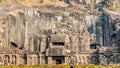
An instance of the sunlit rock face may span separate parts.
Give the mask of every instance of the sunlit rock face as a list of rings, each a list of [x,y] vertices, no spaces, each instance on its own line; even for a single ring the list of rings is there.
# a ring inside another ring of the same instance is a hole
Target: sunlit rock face
[[[48,7],[50,9],[55,9],[57,8],[57,11],[50,11],[48,12],[44,11],[43,12],[41,7],[34,8],[28,7],[18,6],[5,5],[7,6],[2,8],[1,8],[0,15],[0,48],[6,48],[10,49],[15,47],[19,52],[19,50],[23,50],[23,53],[39,54],[44,57],[44,59],[41,61],[38,62],[45,63],[45,56],[46,58],[47,56],[49,60],[50,58],[48,57],[55,56],[62,56],[66,57],[67,54],[66,54],[64,50],[66,50],[66,52],[72,52],[72,54],[75,54],[78,60],[79,59],[86,60],[85,62],[83,61],[80,62],[83,63],[87,63],[87,59],[85,59],[83,58],[89,57],[90,54],[94,52],[93,51],[90,46],[93,45],[97,45],[101,47],[106,46],[119,46],[120,37],[119,36],[120,32],[119,27],[119,18],[115,19],[112,19],[111,15],[109,13],[96,11],[91,13],[88,12],[83,10],[75,9],[81,12],[78,12],[72,11],[69,9],[76,10],[73,8],[69,8],[55,7],[54,8]],[[64,63],[67,63],[67,59],[66,62]],[[10,8],[6,8],[6,7],[8,7]],[[60,45],[60,49],[59,47]]]
[[[5,35],[5,36],[8,41],[4,41],[2,42],[7,42],[9,43],[4,46],[9,46],[11,42],[17,43],[15,44],[19,46],[17,47],[28,47],[28,45],[30,45],[34,47],[36,43],[37,43],[37,41],[35,36],[41,37],[39,36],[44,35],[46,35],[45,36],[53,34],[65,34],[72,38],[72,36],[77,36],[75,39],[75,41],[78,41],[77,44],[76,42],[77,46],[83,45],[84,46],[90,46],[90,44],[97,44],[101,46],[113,46],[113,44],[117,44],[115,33],[116,33],[116,24],[109,14],[105,13],[100,13],[96,15],[97,14],[84,14],[72,12],[59,12],[59,15],[58,13],[44,12],[38,11],[41,9],[37,10],[34,10],[34,8],[22,8],[18,9],[17,9],[16,13],[11,12],[13,10],[6,9],[4,9],[9,11],[9,13],[5,12],[6,17],[0,18],[3,20],[0,25],[4,25],[4,28],[1,27],[1,32],[5,32],[4,33],[0,35]],[[31,40],[32,39],[33,39],[33,45],[31,44],[29,44]],[[83,43],[79,41],[81,41],[86,41],[87,39],[87,43]],[[2,14],[2,11],[1,12]],[[73,42],[74,44],[74,41]]]

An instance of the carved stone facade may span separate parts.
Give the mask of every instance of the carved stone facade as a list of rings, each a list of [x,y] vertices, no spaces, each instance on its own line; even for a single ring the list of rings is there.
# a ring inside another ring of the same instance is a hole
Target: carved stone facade
[[[55,8],[47,7],[48,11],[55,11],[53,12],[45,12],[41,11],[42,9],[38,7],[37,8],[33,8],[25,7],[27,8],[20,7],[11,7],[10,5],[6,5],[6,7],[2,10],[4,11],[0,11],[0,59],[0,63],[5,65],[10,64],[18,64],[16,65],[23,64],[33,64],[31,65],[38,64],[51,64],[55,63],[58,64],[65,63],[65,64],[81,62],[81,64],[90,64],[91,62],[91,55],[99,49],[103,47],[119,47],[120,36],[119,38],[120,31],[120,23],[119,19],[112,19],[110,14],[109,16],[109,14],[97,11],[89,13],[89,12],[83,10],[79,10],[80,8],[71,7],[71,8],[56,7],[52,6]],[[12,10],[9,9],[16,8],[18,9]],[[76,10],[80,11],[81,12],[76,12]],[[7,10],[9,10],[9,11],[10,12],[6,11]],[[48,6],[44,7],[45,8]]]

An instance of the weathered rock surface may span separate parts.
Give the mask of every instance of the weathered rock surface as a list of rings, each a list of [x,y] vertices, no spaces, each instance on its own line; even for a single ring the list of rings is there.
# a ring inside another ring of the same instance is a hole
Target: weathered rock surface
[[[77,35],[75,36],[79,36],[76,38],[82,37],[82,38],[87,40],[88,38],[83,37],[87,35],[90,37],[89,43],[93,38],[95,44],[99,44],[102,46],[111,46],[113,45],[112,40],[113,40],[112,36],[116,31],[116,24],[109,14],[105,13],[98,13],[96,12],[88,14],[85,10],[86,14],[84,14],[77,12],[72,12],[68,10],[69,11],[61,12],[43,12],[39,11],[42,9],[35,10],[34,8],[21,8],[16,9],[16,7],[13,7],[13,10],[5,8],[2,9],[5,9],[1,11],[1,14],[4,14],[3,16],[1,15],[1,25],[5,25],[1,27],[1,31],[5,32],[2,34],[5,35],[6,38],[9,38],[8,42],[15,42],[19,47],[24,46],[25,42],[27,42],[29,43],[30,38],[34,38],[34,36],[46,35],[51,34],[55,34],[53,33],[60,34],[58,33],[66,34],[70,36]],[[69,8],[67,9],[71,9],[73,8]],[[93,42],[92,40],[91,45]],[[13,12],[14,10],[15,12],[15,13]],[[80,11],[82,10],[77,10]],[[9,45],[4,45],[7,46]],[[60,10],[59,8],[58,10]]]
[[[88,52],[92,53],[91,46],[97,45],[101,47],[107,47],[105,46],[112,47],[116,47],[120,45],[119,40],[120,42],[120,36],[119,38],[120,30],[120,23],[119,25],[120,19],[117,17],[116,16],[115,18],[116,14],[110,14],[106,12],[102,12],[93,10],[92,11],[90,10],[77,7],[65,7],[55,6],[51,5],[51,6],[34,7],[30,7],[18,5],[14,6],[9,4],[1,4],[1,6],[3,6],[0,11],[0,48],[10,49],[13,48],[17,48],[18,50],[22,50],[27,53],[33,53],[31,54],[38,53],[42,54],[49,56],[55,56],[57,52],[57,56],[61,56],[64,49],[69,49],[75,54],[82,54]],[[60,45],[65,45],[65,48],[52,48],[52,45],[57,45],[56,42],[58,43],[58,41]],[[113,17],[114,15],[114,19]]]

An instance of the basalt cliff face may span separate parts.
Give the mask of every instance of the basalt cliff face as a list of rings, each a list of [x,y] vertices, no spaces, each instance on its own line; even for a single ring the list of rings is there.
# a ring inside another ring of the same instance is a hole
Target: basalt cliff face
[[[14,6],[6,4],[4,8],[1,8],[0,14],[1,16],[1,43],[5,43],[6,45],[3,46],[7,46],[12,42],[16,43],[19,47],[23,47],[26,41],[29,43],[29,39],[32,37],[33,38],[39,38],[34,36],[38,36],[42,35],[61,34],[65,34],[71,36],[77,36],[77,38],[75,38],[79,40],[86,39],[91,38],[88,41],[92,44],[98,44],[102,46],[118,46],[119,44],[117,43],[119,39],[118,38],[120,37],[116,37],[119,32],[118,25],[119,22],[116,22],[116,19],[112,19],[111,15],[112,14],[110,14],[106,12],[92,11],[84,10],[80,8],[65,8],[54,6],[49,6],[38,8],[33,8],[28,7],[24,8],[20,6]],[[47,8],[47,10],[41,9],[43,8]],[[88,37],[86,38],[86,36],[90,36]],[[115,16],[113,13],[112,15]],[[3,6],[2,4],[1,6]],[[2,39],[3,37],[3,41]],[[26,40],[27,38],[27,41]]]
[[[47,56],[49,62],[49,56],[54,56],[56,59],[56,56],[66,56],[64,49],[65,50],[66,48],[66,52],[71,51],[72,51],[72,53],[76,54],[77,60],[79,59],[83,63],[88,63],[86,59],[86,61],[82,61],[84,56],[88,57],[88,55],[84,55],[84,52],[91,52],[88,54],[91,54],[93,50],[97,48],[96,46],[103,47],[119,47],[120,43],[120,25],[119,12],[111,11],[107,10],[109,9],[104,9],[104,11],[98,11],[92,8],[83,8],[78,6],[66,7],[57,6],[53,5],[39,6],[30,7],[16,4],[15,5],[7,4],[0,4],[1,8],[0,9],[0,49],[8,49],[10,53],[11,48],[12,50],[17,49],[22,54],[26,53],[30,54],[29,53],[34,55],[35,53],[41,55],[45,58],[45,56]],[[42,63],[41,64],[46,62],[47,64],[47,59],[43,59],[43,61],[38,61]],[[25,63],[30,63],[24,58],[23,58]],[[63,46],[64,47],[60,49],[59,47]],[[55,48],[54,47],[58,46],[58,48],[53,49]],[[67,63],[67,61],[65,58],[65,63]],[[64,60],[60,57],[58,57],[62,60]],[[82,56],[80,55],[78,54],[82,54]],[[57,51],[56,52],[56,53],[53,52]],[[57,59],[56,62],[57,64]]]

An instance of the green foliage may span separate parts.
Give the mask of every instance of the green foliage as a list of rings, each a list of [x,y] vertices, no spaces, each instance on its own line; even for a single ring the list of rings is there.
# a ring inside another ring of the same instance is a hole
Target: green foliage
[[[41,3],[42,3],[45,1],[43,0],[38,1]]]
[[[0,0],[0,2],[1,4],[3,0]]]

